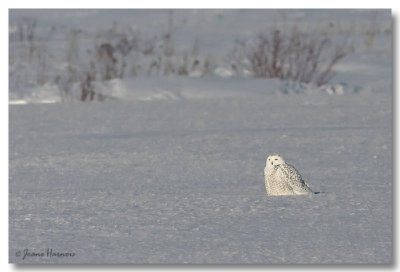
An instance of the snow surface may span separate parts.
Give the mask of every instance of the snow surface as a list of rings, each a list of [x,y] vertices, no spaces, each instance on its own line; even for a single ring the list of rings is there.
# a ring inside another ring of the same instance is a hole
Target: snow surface
[[[103,102],[76,102],[58,103],[62,100],[52,85],[24,87],[23,94],[10,85],[9,134],[9,262],[14,263],[146,263],[237,264],[325,264],[329,263],[388,264],[393,262],[393,231],[392,226],[393,180],[393,107],[390,35],[381,34],[374,50],[359,50],[338,66],[335,81],[320,87],[269,79],[236,78],[144,77],[116,79],[97,86],[109,99]],[[263,172],[266,156],[272,153],[280,153],[287,162],[295,166],[316,194],[309,196],[268,197],[265,192]],[[220,20],[226,26],[215,30],[215,36],[229,25],[229,12],[207,16],[200,12],[200,18]],[[74,23],[92,22],[93,13],[89,12],[76,19]],[[67,19],[61,16],[47,17],[37,11],[42,18],[62,23]],[[47,256],[48,249],[55,253],[73,253],[73,257]],[[310,24],[324,16],[311,11]],[[339,21],[352,16],[338,12],[335,16]],[[239,32],[243,34],[249,32],[249,26],[244,23]],[[294,18],[303,18],[303,11],[293,11]],[[362,22],[364,13],[351,13]],[[24,256],[25,249],[28,253],[45,256]]]
[[[391,92],[336,96],[319,95],[261,95],[208,99],[125,102],[14,105],[10,108],[10,261],[18,263],[291,263],[390,263],[392,259],[392,122]],[[266,155],[277,151],[298,168],[313,190],[322,193],[309,197],[266,197],[262,173]],[[26,249],[42,251],[47,248],[76,253],[75,258],[15,258],[15,251]]]

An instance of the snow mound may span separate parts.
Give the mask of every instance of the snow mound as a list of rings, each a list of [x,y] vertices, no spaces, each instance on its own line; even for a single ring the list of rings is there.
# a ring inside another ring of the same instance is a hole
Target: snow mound
[[[203,78],[161,77],[139,77],[137,78],[115,79],[105,82],[95,82],[93,83],[96,94],[94,98],[95,101],[119,100],[128,101],[180,100],[193,99],[217,99],[221,98],[275,95],[281,94],[286,95],[304,95],[308,96],[317,95],[343,95],[356,94],[368,91],[368,89],[360,86],[354,86],[346,83],[328,84],[320,86],[302,83],[286,81],[281,81],[277,79],[255,79],[251,78],[238,80],[233,78],[221,78],[217,77]],[[53,103],[79,101],[81,96],[79,84],[75,84],[68,93],[63,92],[54,84],[49,83],[40,87],[39,86],[29,87],[18,95],[16,92],[10,92],[9,104],[48,103]]]
[[[303,83],[286,81],[287,82],[283,82],[280,88],[280,92],[284,94],[300,94],[315,95],[319,94],[336,95],[355,94],[367,91],[367,89],[360,86],[354,86],[344,83],[329,84],[325,84],[320,86],[315,86],[317,85]]]

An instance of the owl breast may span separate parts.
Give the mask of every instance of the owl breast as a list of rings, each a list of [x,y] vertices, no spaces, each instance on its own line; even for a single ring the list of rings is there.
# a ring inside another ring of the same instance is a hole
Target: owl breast
[[[275,166],[271,171],[265,171],[265,182],[266,190],[268,195],[294,195],[293,190],[289,183],[284,180],[281,175],[278,174],[278,172],[279,166]]]

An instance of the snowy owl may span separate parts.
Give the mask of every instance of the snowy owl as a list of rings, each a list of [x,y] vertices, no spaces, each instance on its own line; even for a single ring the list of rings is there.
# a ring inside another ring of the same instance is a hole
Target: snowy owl
[[[301,177],[300,173],[292,166],[286,163],[284,159],[278,154],[269,155],[266,161],[266,165],[264,169],[265,183],[267,195],[295,195],[308,194],[313,193],[309,186],[305,183]]]

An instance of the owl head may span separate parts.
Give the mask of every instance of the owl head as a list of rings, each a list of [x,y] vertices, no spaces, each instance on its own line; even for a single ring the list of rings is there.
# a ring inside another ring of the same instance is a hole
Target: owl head
[[[272,168],[278,165],[285,164],[285,160],[278,154],[272,154],[267,157],[266,163],[266,167],[268,168]]]

